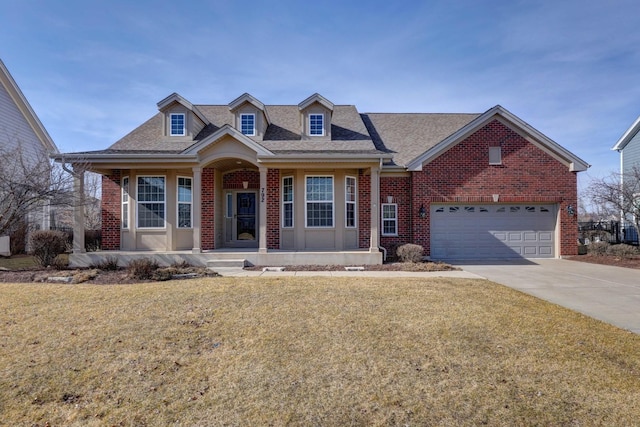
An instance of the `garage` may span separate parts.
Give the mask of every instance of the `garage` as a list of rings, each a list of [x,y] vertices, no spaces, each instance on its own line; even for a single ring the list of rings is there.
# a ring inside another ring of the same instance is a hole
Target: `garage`
[[[494,259],[517,258],[551,258],[555,256],[555,233],[557,210],[554,204],[546,204],[431,204],[431,259]]]

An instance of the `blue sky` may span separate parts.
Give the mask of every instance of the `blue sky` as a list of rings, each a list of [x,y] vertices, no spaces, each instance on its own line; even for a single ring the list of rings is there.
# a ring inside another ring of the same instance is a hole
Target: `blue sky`
[[[618,154],[609,149],[640,114],[640,32],[637,22],[640,2],[622,0],[542,1],[315,1],[90,1],[0,0],[0,56],[62,152],[104,149],[157,112],[156,102],[176,91],[194,104],[226,104],[246,91],[267,104],[296,104],[317,91],[336,104],[354,104],[362,112],[484,112],[498,103],[594,166],[579,179],[583,187],[590,177],[602,176],[618,169]]]

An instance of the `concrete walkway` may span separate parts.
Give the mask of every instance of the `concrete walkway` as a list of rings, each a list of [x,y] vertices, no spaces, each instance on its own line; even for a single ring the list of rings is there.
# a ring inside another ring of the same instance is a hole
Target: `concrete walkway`
[[[626,268],[614,267],[560,259],[537,259],[535,260],[511,261],[472,264],[462,261],[453,263],[465,271],[476,274],[489,280],[499,283],[614,325],[640,335],[640,271]]]

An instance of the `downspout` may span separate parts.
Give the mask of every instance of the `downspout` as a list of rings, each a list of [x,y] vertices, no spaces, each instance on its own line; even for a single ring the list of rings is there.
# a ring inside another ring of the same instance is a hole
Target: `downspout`
[[[383,262],[386,262],[387,256],[387,250],[379,244],[378,245],[378,249],[382,251],[383,253]],[[382,156],[379,160],[379,168],[380,172],[382,171],[383,161]],[[378,196],[378,202],[377,200],[376,206],[379,212],[381,211],[380,206],[379,207],[380,201]],[[380,242],[381,234],[380,230],[381,230],[379,226],[378,229],[378,242]],[[380,184],[378,181],[378,186],[379,188]],[[379,217],[379,222],[381,222],[380,218]]]

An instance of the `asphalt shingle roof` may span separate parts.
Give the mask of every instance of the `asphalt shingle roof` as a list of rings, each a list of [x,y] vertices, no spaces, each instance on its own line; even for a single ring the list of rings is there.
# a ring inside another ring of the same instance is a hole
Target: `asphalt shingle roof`
[[[251,138],[272,152],[283,154],[331,153],[354,154],[389,153],[393,154],[393,163],[403,166],[479,116],[479,114],[380,113],[372,113],[360,114],[353,105],[335,105],[331,121],[331,139],[301,138],[300,127],[300,112],[297,105],[266,105],[265,109],[270,122],[263,138]],[[233,125],[234,117],[227,105],[197,105],[198,110],[204,115],[209,122],[199,133],[194,140],[183,138],[167,138],[162,135],[163,114],[159,112],[140,126],[105,150],[99,153],[178,153],[215,132],[225,125]]]

